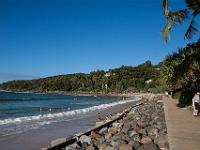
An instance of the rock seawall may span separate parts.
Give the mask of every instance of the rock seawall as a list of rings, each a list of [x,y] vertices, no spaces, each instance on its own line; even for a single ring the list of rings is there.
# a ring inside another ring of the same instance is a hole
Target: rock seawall
[[[90,135],[82,135],[75,144],[65,147],[66,150],[95,150],[160,150],[158,149],[164,150],[168,150],[169,148],[167,136],[167,130],[165,120],[163,103],[161,95],[155,95],[150,97],[142,98],[142,105],[133,108],[121,119],[116,121],[109,126],[103,128],[98,131],[92,131]]]

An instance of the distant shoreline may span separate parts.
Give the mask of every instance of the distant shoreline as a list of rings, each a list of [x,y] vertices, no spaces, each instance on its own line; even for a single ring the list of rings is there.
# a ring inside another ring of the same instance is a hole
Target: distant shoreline
[[[97,93],[93,92],[75,92],[59,91],[26,91],[10,90],[0,90],[0,92],[7,92],[22,93],[31,93],[52,94],[64,95],[77,96],[94,96],[94,97],[98,96],[102,96],[117,97],[125,97],[140,96],[152,95],[154,93],[130,93],[132,92],[126,93],[120,93],[112,92],[108,93],[96,92]]]

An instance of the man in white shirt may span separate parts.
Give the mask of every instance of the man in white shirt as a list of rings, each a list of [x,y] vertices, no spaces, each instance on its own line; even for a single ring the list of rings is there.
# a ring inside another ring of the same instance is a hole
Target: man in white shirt
[[[194,96],[192,100],[193,111],[193,115],[196,116],[198,115],[198,111],[200,111],[200,92],[197,92]]]

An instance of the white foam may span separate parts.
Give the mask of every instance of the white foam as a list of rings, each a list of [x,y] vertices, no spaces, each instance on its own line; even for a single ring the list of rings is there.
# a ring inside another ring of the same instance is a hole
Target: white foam
[[[67,112],[52,113],[41,115],[34,116],[20,117],[12,119],[8,119],[0,120],[0,125],[15,124],[19,124],[24,122],[37,121],[42,121],[54,119],[61,117],[77,115],[78,114],[83,114],[92,111],[103,109],[111,107],[118,105],[128,103],[126,102],[131,102],[136,101],[140,99],[139,97],[134,97],[133,99],[120,101],[107,104],[103,104],[86,108],[74,110],[66,111]]]

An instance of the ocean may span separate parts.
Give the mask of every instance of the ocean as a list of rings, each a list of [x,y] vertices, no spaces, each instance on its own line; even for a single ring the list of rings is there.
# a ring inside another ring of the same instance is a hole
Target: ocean
[[[131,101],[135,101],[137,98],[133,98],[124,100],[120,97],[112,97],[100,96],[96,97],[92,96],[79,96],[63,95],[53,94],[31,93],[9,92],[0,92],[0,136],[6,136],[15,134],[19,134],[33,129],[38,129],[44,126],[47,126],[55,123],[79,119],[91,114],[92,112],[112,107],[117,105],[124,104]]]

